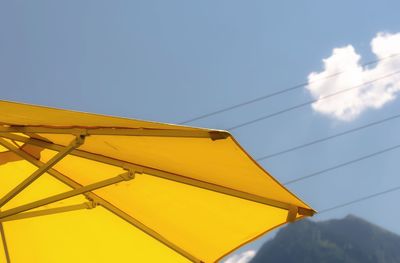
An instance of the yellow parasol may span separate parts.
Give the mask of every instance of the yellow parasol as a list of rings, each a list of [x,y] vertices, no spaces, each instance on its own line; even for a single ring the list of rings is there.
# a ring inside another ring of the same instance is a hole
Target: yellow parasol
[[[204,129],[113,117],[28,105],[0,100],[0,236],[0,262],[24,263],[29,262],[201,262],[215,262],[237,248],[276,227],[315,214],[314,210],[286,189],[254,161],[227,131]]]

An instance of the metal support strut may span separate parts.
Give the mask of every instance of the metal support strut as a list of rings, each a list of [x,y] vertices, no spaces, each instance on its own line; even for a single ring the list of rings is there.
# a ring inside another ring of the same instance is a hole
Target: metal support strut
[[[0,212],[0,220],[7,217],[13,216],[26,211],[46,205],[72,197],[105,187],[114,184],[118,183],[122,181],[127,181],[133,179],[134,175],[132,171],[127,172],[122,174],[115,177],[111,178],[95,183],[78,188],[59,194],[30,203],[13,208]]]
[[[11,216],[6,217],[2,219],[0,219],[0,223],[8,221],[18,220],[22,219],[35,217],[49,215],[67,212],[85,209],[92,209],[96,207],[97,205],[98,204],[92,201],[90,202],[86,202],[79,204],[60,207],[52,208],[41,210],[29,212],[21,213]]]
[[[74,150],[84,143],[85,135],[79,135],[71,142],[69,146],[60,151],[47,162],[42,166],[40,167],[26,179],[0,199],[0,208],[2,207],[19,193],[27,187],[42,175],[48,170],[61,160],[67,155]],[[0,144],[7,147],[8,142],[0,137]]]

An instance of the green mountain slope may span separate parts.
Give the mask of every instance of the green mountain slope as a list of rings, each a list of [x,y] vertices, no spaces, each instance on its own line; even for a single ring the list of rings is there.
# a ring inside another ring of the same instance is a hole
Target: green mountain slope
[[[400,236],[394,234],[357,217],[353,216],[348,216],[340,220],[332,220],[321,222],[314,222],[309,220],[305,220],[289,225],[278,232],[275,238],[265,243],[250,263],[267,263],[271,262],[298,263],[400,263]]]

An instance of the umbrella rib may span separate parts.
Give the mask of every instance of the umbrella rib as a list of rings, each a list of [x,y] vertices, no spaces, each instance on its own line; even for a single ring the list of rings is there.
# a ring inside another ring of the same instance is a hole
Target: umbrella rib
[[[9,133],[18,133],[59,134],[73,134],[80,135],[78,134],[93,135],[105,135],[128,136],[139,136],[162,137],[173,137],[196,138],[210,138],[213,140],[225,139],[230,136],[229,132],[217,130],[183,130],[173,129],[169,130],[165,129],[157,129],[135,128],[110,128],[104,127],[84,128],[54,127],[30,126],[0,126],[0,134]]]
[[[54,156],[47,162],[41,166],[33,173],[18,185],[10,191],[3,197],[0,200],[0,208],[4,206],[8,202],[37,179],[67,155],[82,144],[85,138],[81,136],[77,136],[67,147],[65,147]],[[9,144],[5,139],[0,138],[0,144],[9,149]]]
[[[298,206],[288,203],[259,196],[245,192],[203,181],[173,173],[128,162],[80,150],[74,150],[70,154],[83,158],[112,165],[117,167],[128,168],[150,175],[177,182],[216,192],[255,202],[264,204],[289,211],[293,210],[293,206],[298,208],[298,214],[303,215],[312,216],[315,212],[314,210],[307,208]],[[29,144],[33,144],[42,147],[57,151],[61,150],[63,146],[36,139],[21,136],[13,134],[3,135],[3,136],[11,139]]]
[[[165,245],[188,259],[193,262],[198,263],[204,262],[193,255],[176,245],[172,242],[168,240],[160,234],[148,227],[131,216],[127,214],[115,206],[111,204],[95,194],[91,192],[82,193],[90,200],[93,200],[96,204],[100,205],[110,212],[116,215],[123,220],[129,223],[142,231]],[[46,172],[56,179],[65,184],[73,189],[77,189],[83,186],[81,185],[70,178],[64,175],[55,169],[51,168]],[[12,145],[7,145],[7,148],[15,153],[27,161],[38,167],[44,164],[35,158],[30,154],[23,151],[17,148]],[[21,138],[26,138],[21,136]],[[15,140],[19,141],[18,139]]]

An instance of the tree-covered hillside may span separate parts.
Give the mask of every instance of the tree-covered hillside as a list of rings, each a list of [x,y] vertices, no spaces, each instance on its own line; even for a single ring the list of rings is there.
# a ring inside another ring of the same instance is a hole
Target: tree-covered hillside
[[[305,220],[289,225],[278,232],[275,238],[265,243],[250,263],[275,263],[279,262],[290,263],[400,263],[400,236],[394,234],[390,232],[354,216],[349,216],[340,220],[332,220],[321,222],[317,222]]]

